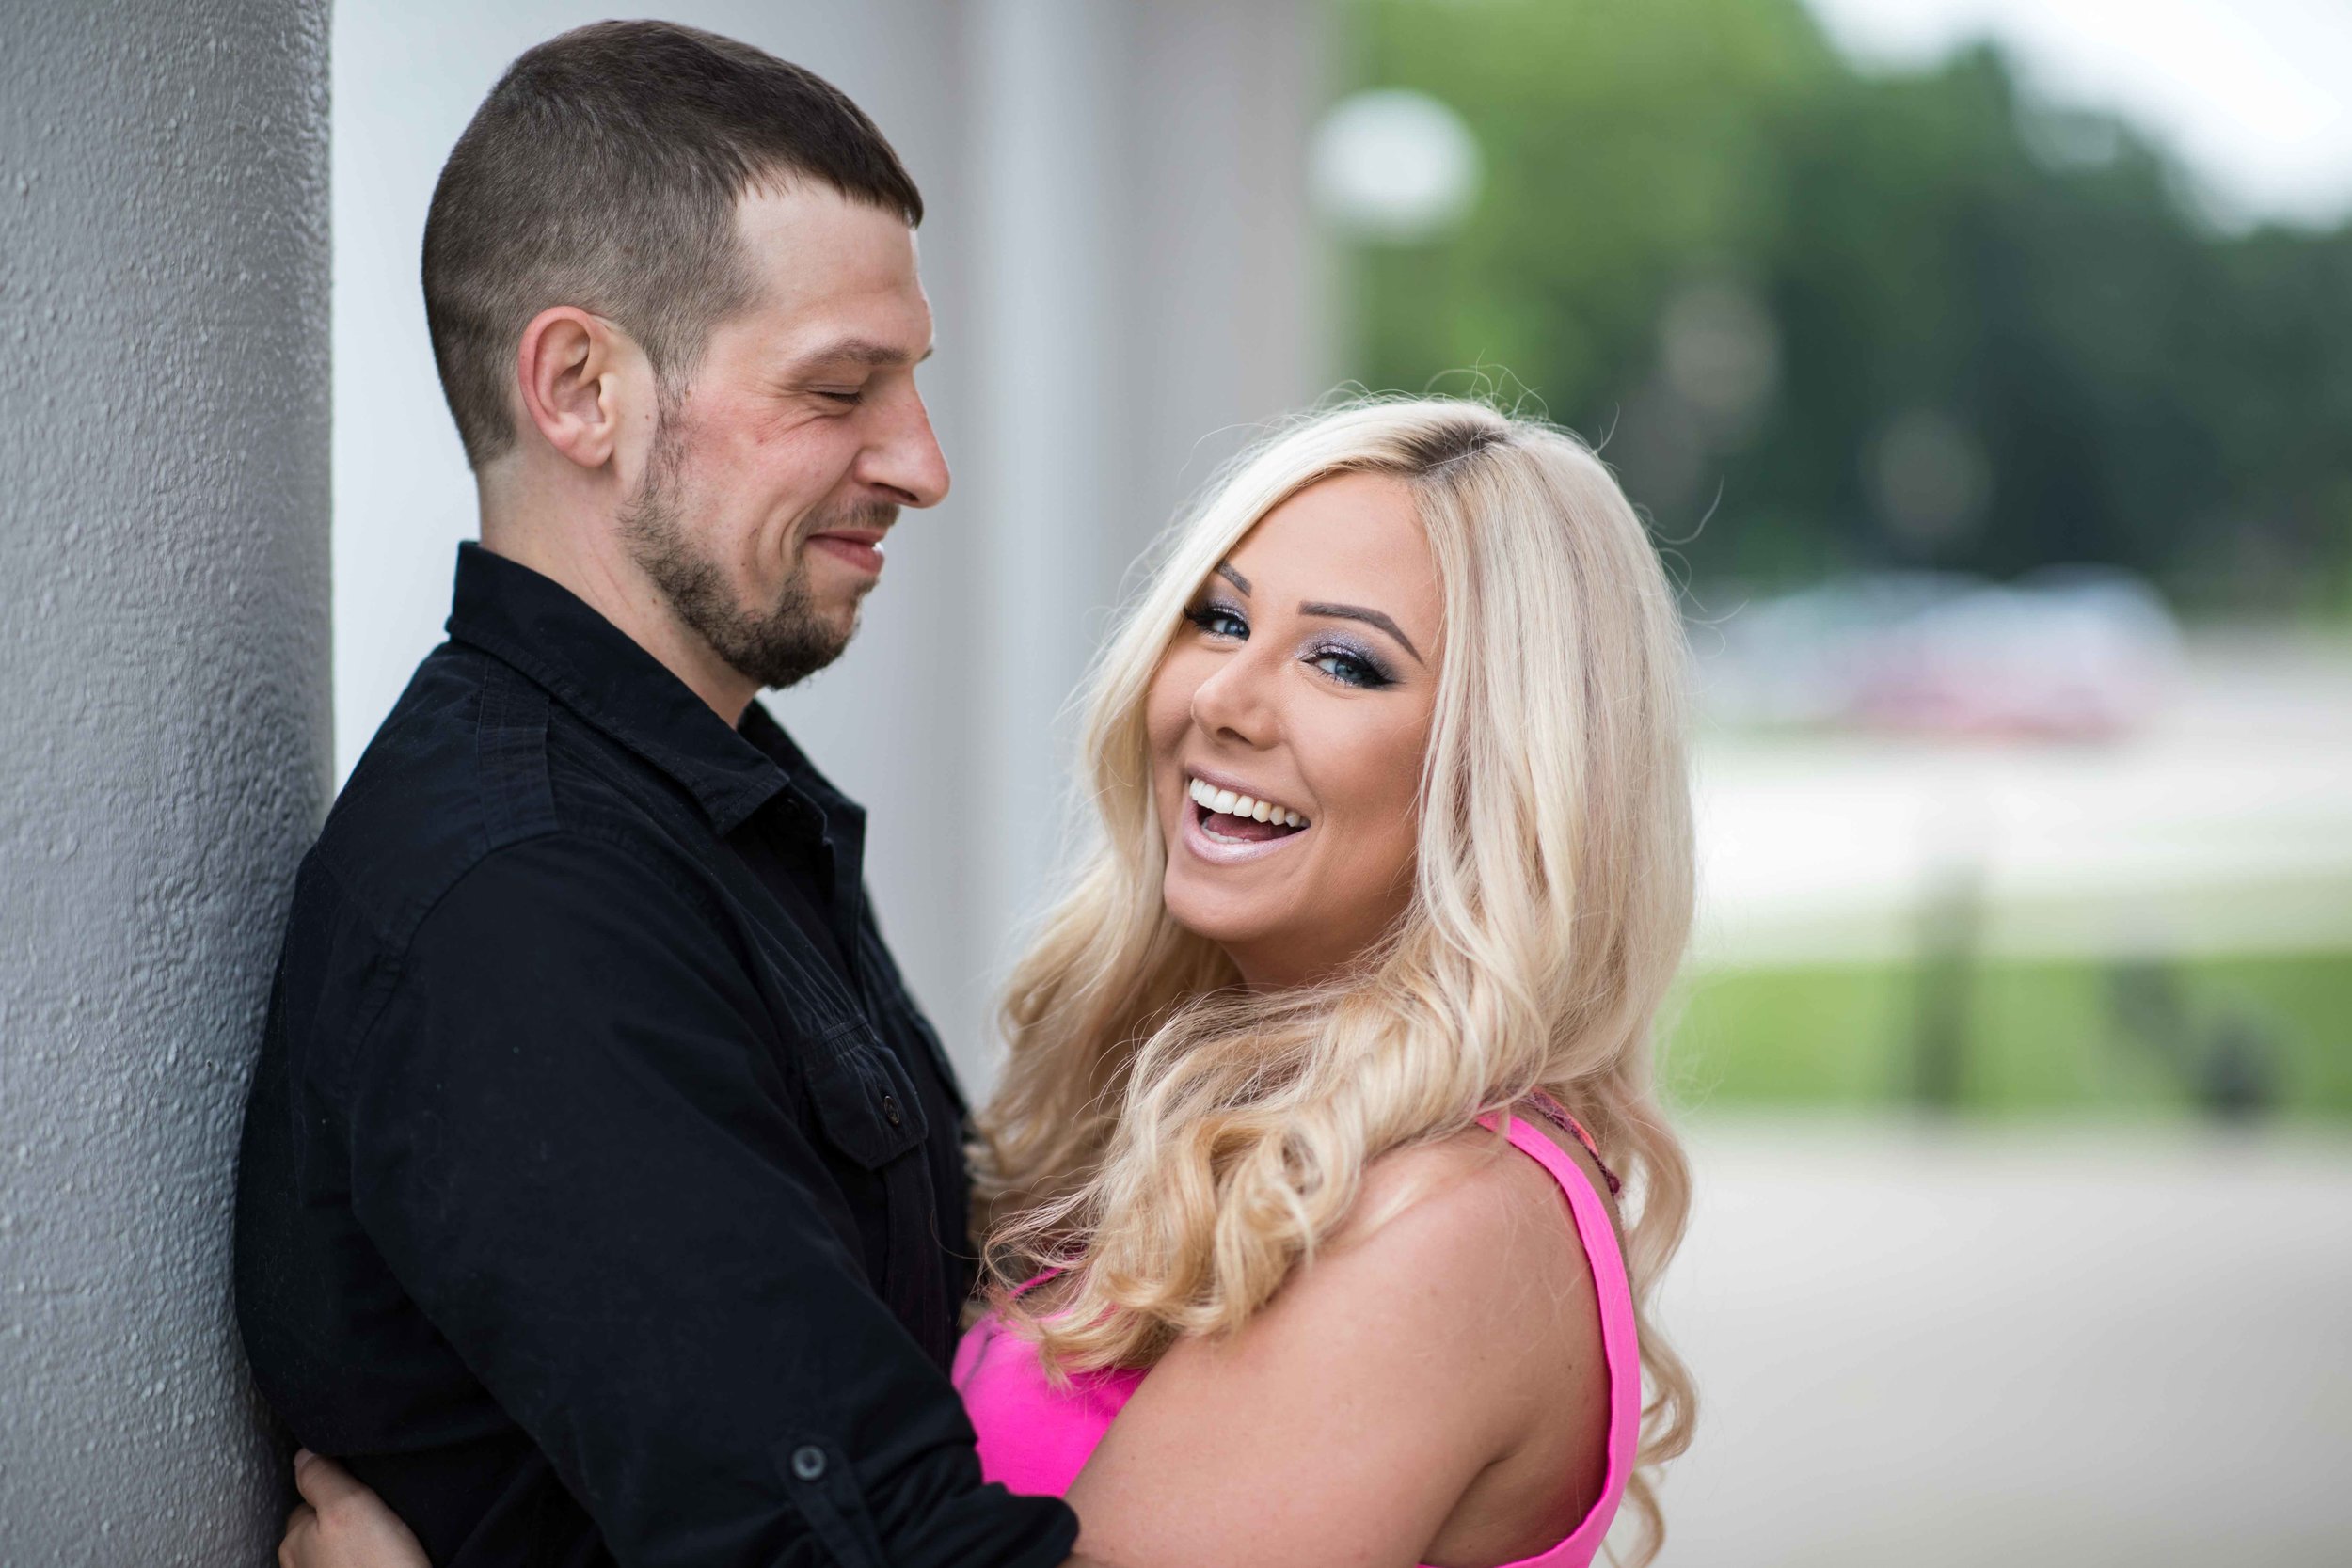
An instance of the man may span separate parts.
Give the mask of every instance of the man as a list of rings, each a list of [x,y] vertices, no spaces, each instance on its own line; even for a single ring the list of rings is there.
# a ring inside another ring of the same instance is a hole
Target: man
[[[409,1523],[436,1563],[1049,1565],[1064,1560],[1076,1527],[1064,1505],[981,1485],[968,1424],[944,1373],[969,1273],[961,1101],[936,1039],[903,988],[861,893],[862,813],[820,777],[754,699],[840,654],[900,509],[937,503],[949,479],[913,379],[932,330],[912,244],[921,198],[874,125],[827,83],[738,42],[642,22],[584,27],[521,55],[481,107],[444,167],[427,224],[422,275],[440,375],[479,484],[482,544],[461,548],[450,626],[359,762],[300,874],[244,1134],[237,1230],[238,1315],[260,1387],[306,1446],[342,1459]]]

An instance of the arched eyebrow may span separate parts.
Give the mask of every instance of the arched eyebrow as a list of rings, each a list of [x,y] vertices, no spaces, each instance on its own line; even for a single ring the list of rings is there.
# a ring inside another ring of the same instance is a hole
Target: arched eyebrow
[[[1252,588],[1248,579],[1232,567],[1230,562],[1220,561],[1215,569],[1215,574],[1224,578],[1231,582],[1245,595],[1251,594]]]
[[[1393,638],[1407,653],[1425,667],[1425,662],[1411,641],[1390,616],[1375,609],[1334,603],[1302,602],[1297,610],[1302,615],[1356,620],[1373,626]]]

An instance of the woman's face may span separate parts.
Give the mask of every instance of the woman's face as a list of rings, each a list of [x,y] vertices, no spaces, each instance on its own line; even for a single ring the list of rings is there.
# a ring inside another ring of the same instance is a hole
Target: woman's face
[[[1177,923],[1225,948],[1252,988],[1294,985],[1326,976],[1359,957],[1404,911],[1413,886],[1420,772],[1434,709],[1441,648],[1441,594],[1424,531],[1405,484],[1387,476],[1346,474],[1318,482],[1265,515],[1196,593],[1146,698],[1155,800],[1166,836],[1165,904]]]

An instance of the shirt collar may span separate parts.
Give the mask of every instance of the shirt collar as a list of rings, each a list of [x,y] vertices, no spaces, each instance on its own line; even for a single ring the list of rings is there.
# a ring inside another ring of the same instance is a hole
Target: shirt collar
[[[816,767],[759,701],[753,702],[739,730],[739,736],[770,758],[782,769],[788,783],[787,799],[811,809],[812,817],[848,852],[852,868],[861,858],[866,815],[864,807],[840,791]]]
[[[732,832],[780,792],[789,789],[825,815],[863,822],[863,812],[824,780],[759,703],[754,702],[740,728],[729,725],[672,672],[589,605],[550,578],[469,541],[459,546],[449,636],[500,658],[531,678],[590,723],[671,777],[690,792],[722,836]]]

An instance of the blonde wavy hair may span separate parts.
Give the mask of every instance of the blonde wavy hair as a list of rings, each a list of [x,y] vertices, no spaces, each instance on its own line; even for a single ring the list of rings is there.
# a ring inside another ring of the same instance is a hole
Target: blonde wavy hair
[[[1648,1322],[1651,1292],[1687,1221],[1689,1167],[1652,1092],[1651,1027],[1684,951],[1693,893],[1684,732],[1685,642],[1673,592],[1642,524],[1599,459],[1571,435],[1473,402],[1364,401],[1318,413],[1244,455],[1176,530],[1083,692],[1085,768],[1100,826],[1012,977],[1001,1016],[1010,1051],[974,1150],[992,1305],[1039,1344],[1053,1373],[1153,1364],[1181,1335],[1228,1335],[1245,1324],[1350,1213],[1368,1166],[1385,1153],[1447,1137],[1540,1085],[1569,1106],[1629,1184],[1628,1254],[1647,1388],[1639,1466],[1628,1496],[1645,1528],[1632,1560],[1648,1562],[1662,1533],[1653,1467],[1687,1447],[1694,1404],[1689,1373]],[[1445,651],[1422,776],[1414,897],[1399,925],[1343,979],[1292,992],[1251,994],[1221,950],[1174,923],[1160,896],[1165,860],[1145,729],[1145,695],[1192,594],[1256,522],[1304,487],[1343,472],[1391,475],[1412,493],[1441,579]],[[1067,1272],[1049,1315],[1014,1288],[1048,1267]]]

